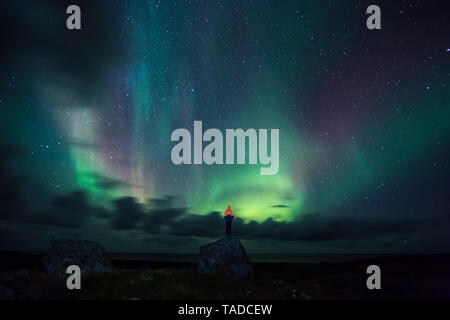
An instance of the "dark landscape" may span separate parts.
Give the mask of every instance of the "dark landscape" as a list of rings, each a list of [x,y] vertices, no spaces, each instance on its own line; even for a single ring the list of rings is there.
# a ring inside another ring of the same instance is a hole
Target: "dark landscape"
[[[107,273],[87,274],[82,277],[82,289],[69,291],[66,287],[65,277],[51,276],[42,271],[40,263],[43,255],[4,250],[0,254],[0,299],[117,299],[122,300],[137,299],[242,299],[246,300],[259,299],[290,299],[297,300],[340,299],[450,299],[450,258],[449,254],[429,255],[401,255],[342,262],[296,263],[253,263],[254,271],[254,278],[250,280],[224,278],[198,275],[198,263],[166,261],[126,260],[111,259],[113,270]],[[366,267],[372,264],[380,266],[382,273],[382,290],[368,290],[366,286]]]

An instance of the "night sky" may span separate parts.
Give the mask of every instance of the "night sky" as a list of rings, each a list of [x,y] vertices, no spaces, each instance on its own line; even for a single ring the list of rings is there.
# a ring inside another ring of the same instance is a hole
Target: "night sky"
[[[329,0],[311,1],[32,1],[14,0],[0,4],[1,49],[0,58],[0,249],[43,250],[53,238],[69,237],[95,240],[110,251],[167,252],[198,252],[198,246],[223,236],[224,226],[222,215],[228,203],[237,215],[232,230],[252,253],[282,253],[435,252],[450,251],[450,63],[450,8],[447,1],[333,1]],[[260,175],[260,165],[174,165],[170,160],[172,130],[183,127],[192,132],[194,119],[203,121],[204,130],[211,128],[279,128],[280,168],[277,175]],[[66,30],[66,6],[78,3],[82,13],[82,30]],[[366,29],[366,7],[378,3],[382,13],[382,30]]]

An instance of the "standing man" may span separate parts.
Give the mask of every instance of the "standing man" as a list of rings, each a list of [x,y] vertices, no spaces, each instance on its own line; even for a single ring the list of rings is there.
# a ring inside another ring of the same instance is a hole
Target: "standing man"
[[[230,237],[231,237],[231,227],[232,221],[234,217],[234,214],[230,207],[230,205],[228,205],[226,210],[224,213],[224,218],[226,223],[226,227],[225,231],[227,238]]]

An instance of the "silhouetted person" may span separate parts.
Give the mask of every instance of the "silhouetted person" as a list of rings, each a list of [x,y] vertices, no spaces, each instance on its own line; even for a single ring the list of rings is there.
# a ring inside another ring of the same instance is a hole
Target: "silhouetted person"
[[[231,235],[231,229],[232,221],[234,217],[233,211],[231,210],[230,205],[228,205],[226,210],[224,213],[224,217],[226,224],[225,233],[227,237],[230,237]]]

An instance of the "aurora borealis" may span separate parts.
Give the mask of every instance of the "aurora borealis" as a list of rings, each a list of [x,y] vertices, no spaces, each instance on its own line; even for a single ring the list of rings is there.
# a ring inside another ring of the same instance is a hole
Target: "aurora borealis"
[[[102,242],[109,250],[196,251],[188,244],[214,235],[203,233],[213,212],[221,212],[230,204],[246,229],[260,230],[248,237],[250,251],[265,251],[259,239],[266,241],[268,250],[296,252],[335,251],[437,251],[450,250],[445,234],[450,224],[448,199],[449,193],[450,102],[449,87],[450,30],[445,1],[378,1],[382,11],[382,30],[369,31],[365,27],[365,8],[372,3],[364,1],[143,1],[76,1],[82,10],[82,31],[65,30],[65,5],[41,1],[16,1],[2,4],[2,53],[0,108],[1,139],[4,150],[2,175],[8,183],[1,190],[17,185],[17,195],[4,201],[2,247],[28,247],[17,234],[27,232],[40,245],[50,237],[70,232]],[[206,128],[280,128],[280,171],[274,176],[259,175],[260,166],[244,165],[227,166],[207,165],[175,166],[170,159],[172,131],[180,127],[192,131],[193,122],[200,119]],[[158,221],[158,215],[174,215],[156,231],[149,227],[148,216]],[[184,214],[197,224],[192,230],[180,227]],[[341,229],[343,222],[349,229],[361,227],[360,234]],[[19,150],[10,157],[10,145]],[[65,219],[81,221],[67,226]]]

